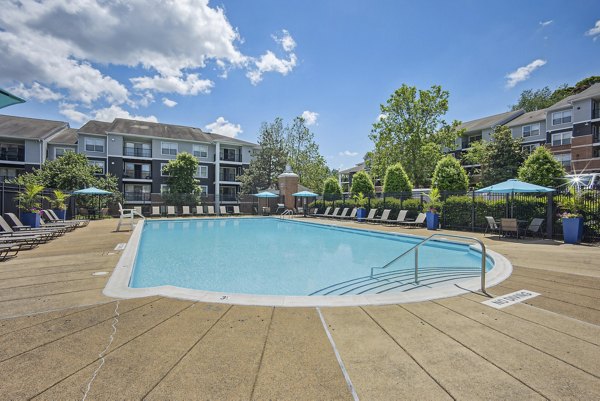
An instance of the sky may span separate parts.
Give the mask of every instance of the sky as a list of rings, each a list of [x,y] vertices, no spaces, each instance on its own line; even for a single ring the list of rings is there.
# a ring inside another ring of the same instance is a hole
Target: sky
[[[282,117],[287,124],[300,114],[305,118],[331,168],[349,168],[374,146],[368,137],[382,105],[402,83],[424,90],[435,84],[450,92],[449,110],[445,119],[466,121],[507,111],[523,90],[574,83],[591,75],[600,75],[600,3],[596,0],[558,1],[403,1],[307,0],[301,1],[111,0],[0,0],[0,86],[27,99],[26,103],[1,110],[3,114],[68,121],[75,129],[90,119],[111,121],[115,116],[191,126],[253,142],[257,139],[261,124]]]

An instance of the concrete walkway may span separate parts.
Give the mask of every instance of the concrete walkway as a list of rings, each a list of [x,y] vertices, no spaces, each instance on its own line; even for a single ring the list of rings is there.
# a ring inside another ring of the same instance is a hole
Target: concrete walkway
[[[115,233],[116,221],[98,221],[0,265],[0,394],[2,399],[80,400],[85,399],[277,400],[282,399],[317,400],[351,400],[353,396],[316,308],[246,307],[192,302],[158,297],[116,301],[101,295],[108,276],[92,276],[97,271],[111,272],[121,254],[113,248],[128,239],[129,233]],[[525,288],[543,294],[539,297],[498,311],[480,303],[488,298],[474,293],[448,299],[412,304],[366,307],[320,308],[324,321],[358,397],[362,400],[416,399],[600,399],[600,248],[591,246],[569,246],[547,241],[510,241],[485,238],[486,245],[508,257],[516,267],[512,277],[488,292],[497,295]],[[410,233],[427,235],[424,230],[403,230]],[[371,225],[369,229],[400,230]]]

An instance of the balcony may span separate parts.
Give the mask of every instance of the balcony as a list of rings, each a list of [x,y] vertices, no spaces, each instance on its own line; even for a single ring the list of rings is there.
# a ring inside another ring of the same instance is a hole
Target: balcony
[[[233,194],[221,194],[220,197],[220,201],[225,202],[235,202],[239,199],[237,199],[237,195]]]
[[[220,179],[220,181],[236,182],[237,180],[237,175],[234,173],[225,172],[221,172]]]
[[[595,108],[597,109],[592,110],[592,119],[596,119],[600,118],[600,108]]]
[[[24,162],[24,150],[25,152],[24,146],[20,145],[8,144],[0,144],[0,160],[7,161]]]
[[[147,172],[143,172],[138,170],[124,170],[123,178],[134,179],[143,179],[150,180],[153,178],[152,177],[151,173]]]
[[[151,197],[151,193],[143,192],[124,192],[124,201],[127,202],[149,202]]]
[[[220,154],[219,159],[220,161],[229,162],[242,162],[242,160],[241,153],[237,152],[228,152]],[[216,160],[216,154],[215,156],[215,162]]]
[[[134,157],[138,157],[151,158],[152,156],[152,149],[134,148],[128,147],[124,147],[123,150],[123,155],[125,156]]]

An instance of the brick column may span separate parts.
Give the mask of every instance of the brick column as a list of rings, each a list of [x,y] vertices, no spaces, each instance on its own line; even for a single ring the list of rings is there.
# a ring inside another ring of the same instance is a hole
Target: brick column
[[[278,176],[279,186],[280,195],[283,196],[284,200],[285,207],[288,209],[293,209],[295,206],[295,198],[291,195],[298,192],[298,187],[299,177],[297,174],[293,173],[289,165],[288,165],[283,173]]]

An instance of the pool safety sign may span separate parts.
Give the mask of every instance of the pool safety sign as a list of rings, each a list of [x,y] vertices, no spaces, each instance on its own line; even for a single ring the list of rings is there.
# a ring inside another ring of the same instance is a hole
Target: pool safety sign
[[[541,294],[534,292],[526,290],[521,290],[511,293],[507,294],[482,302],[482,303],[497,309],[499,309],[533,298]]]

